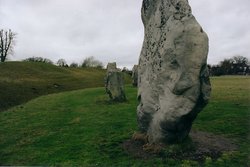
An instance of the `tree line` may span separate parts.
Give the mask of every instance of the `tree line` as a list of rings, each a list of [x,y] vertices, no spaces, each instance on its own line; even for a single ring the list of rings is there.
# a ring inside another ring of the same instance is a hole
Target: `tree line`
[[[234,57],[227,59],[225,59],[218,64],[216,65],[208,65],[209,71],[211,76],[231,75],[249,75],[250,73],[250,66],[247,58],[242,56],[234,56]]]
[[[250,68],[249,63],[247,58],[242,56],[234,56],[234,57],[227,59],[225,59],[218,64],[216,65],[208,65],[209,71],[211,76],[230,75],[249,75],[250,73]],[[1,62],[5,62],[7,58],[7,56],[13,52],[13,48],[15,43],[16,33],[12,32],[12,30],[5,30],[1,29],[0,32],[0,58]],[[55,63],[59,66],[64,67],[71,67],[75,68],[80,67],[88,67],[103,68],[103,63],[92,56],[84,59],[82,63],[79,64],[74,62],[70,64],[69,64],[64,60],[66,59],[60,59]],[[23,61],[37,62],[41,62],[51,64],[55,64],[51,60],[46,58],[40,57],[31,57],[26,59]],[[129,71],[127,70],[125,69],[125,71]]]
[[[56,65],[60,66],[61,67],[69,67],[76,68],[80,67],[85,68],[83,67],[100,68],[104,68],[104,67],[103,63],[95,58],[96,57],[91,56],[86,58],[85,58],[82,63],[79,64],[75,62],[73,62],[70,64],[67,63],[65,59],[60,58],[55,64]],[[52,60],[48,59],[49,58],[37,57],[32,57],[28,58],[22,61],[31,62],[37,62],[50,64],[54,64]]]

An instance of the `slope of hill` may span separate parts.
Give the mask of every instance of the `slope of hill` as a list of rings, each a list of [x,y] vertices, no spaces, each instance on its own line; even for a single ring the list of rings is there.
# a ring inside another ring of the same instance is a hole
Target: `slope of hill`
[[[52,65],[43,63],[31,62],[8,62],[4,63],[0,63],[0,111],[6,110],[8,108],[25,102],[38,96],[47,94],[79,89],[86,88],[95,87],[99,87],[104,85],[104,79],[106,71],[102,69],[90,68],[69,68],[59,67]]]
[[[185,159],[180,160],[169,156],[179,147],[170,147],[169,151],[163,152],[159,156],[152,156],[148,159],[144,159],[136,158],[124,151],[121,145],[125,141],[130,138],[137,129],[136,118],[136,108],[137,104],[136,95],[136,89],[131,86],[127,86],[125,90],[129,101],[122,103],[110,103],[102,88],[94,88],[61,93],[44,96],[34,99],[21,106],[14,107],[6,112],[0,112],[0,165],[42,166],[174,166],[178,167],[187,166],[207,166],[205,167],[217,166],[222,167],[249,166],[248,161],[250,143],[248,139],[249,132],[250,106],[249,101],[250,97],[249,93],[250,89],[249,85],[250,81],[250,77],[220,77],[216,78],[212,78],[213,91],[211,100],[207,107],[200,113],[192,128],[231,138],[239,146],[239,150],[232,152],[226,152],[217,160],[207,157],[201,165],[196,161]]]

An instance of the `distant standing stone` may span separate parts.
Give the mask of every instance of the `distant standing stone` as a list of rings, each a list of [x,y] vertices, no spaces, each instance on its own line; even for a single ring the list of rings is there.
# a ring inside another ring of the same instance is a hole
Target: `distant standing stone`
[[[138,65],[134,65],[132,71],[132,85],[136,87],[138,86]]]
[[[191,13],[191,8],[188,3],[188,0],[143,0],[142,11],[142,19],[145,30],[145,36],[139,62],[138,75],[138,96],[139,104],[137,110],[137,117],[140,131],[146,134],[150,143],[169,143],[181,141],[187,137],[190,131],[193,122],[197,115],[205,106],[208,102],[210,95],[211,88],[209,80],[209,76],[207,67],[208,41],[207,35]]]
[[[111,72],[118,71],[120,70],[118,68],[117,70],[116,62],[112,62],[114,63],[108,63],[107,68],[107,74]]]
[[[123,74],[120,70],[116,68],[116,63],[108,63],[107,68],[107,72],[105,84],[106,92],[109,96],[111,100],[116,101],[125,101],[126,99],[124,88],[124,81]]]

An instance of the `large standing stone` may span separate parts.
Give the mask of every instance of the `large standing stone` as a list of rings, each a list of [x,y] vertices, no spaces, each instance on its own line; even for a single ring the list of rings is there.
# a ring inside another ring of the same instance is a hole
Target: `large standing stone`
[[[116,101],[125,101],[126,99],[124,88],[124,80],[122,72],[118,69],[116,67],[116,63],[108,63],[107,68],[107,74],[105,84],[106,91],[109,96],[111,100]]]
[[[208,51],[208,37],[192,14],[187,0],[143,0],[142,13],[142,19],[144,24],[145,32],[144,42],[139,61],[138,78],[138,96],[139,104],[137,110],[137,116],[140,131],[148,135],[148,139],[150,143],[158,143],[162,142],[167,143],[181,141],[187,137],[190,131],[193,122],[197,115],[204,107],[207,103],[210,96],[211,86],[210,88],[209,76],[206,63]]]
[[[134,65],[132,71],[132,85],[136,87],[138,86],[138,65]]]

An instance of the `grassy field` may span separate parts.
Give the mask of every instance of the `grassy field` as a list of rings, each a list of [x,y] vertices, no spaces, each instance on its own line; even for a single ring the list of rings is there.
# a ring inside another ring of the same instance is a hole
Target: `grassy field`
[[[109,103],[103,88],[93,88],[43,96],[30,101],[24,105],[15,107],[5,112],[0,112],[0,165],[48,165],[52,166],[56,165],[63,166],[181,166],[199,166],[198,162],[187,160],[174,160],[170,158],[154,158],[147,160],[137,159],[130,156],[122,149],[121,144],[126,140],[130,138],[137,129],[136,116],[136,89],[127,85],[126,92],[128,97],[128,101],[124,103]],[[249,147],[250,107],[250,77],[220,77],[216,78],[212,78],[213,91],[211,100],[208,106],[200,113],[192,128],[221,135],[233,140],[239,147],[238,151],[223,154],[223,156],[216,161],[212,161],[209,157],[202,166],[248,166]]]
[[[43,95],[65,91],[87,88],[95,87],[99,87],[104,85],[104,77],[106,73],[106,70],[93,68],[72,68],[58,67],[54,65],[44,63],[32,62],[7,62],[5,63],[0,63],[0,112],[9,108],[13,106],[18,105],[24,103],[33,98]],[[128,76],[125,77],[128,78]]]

